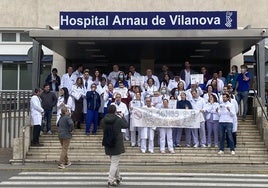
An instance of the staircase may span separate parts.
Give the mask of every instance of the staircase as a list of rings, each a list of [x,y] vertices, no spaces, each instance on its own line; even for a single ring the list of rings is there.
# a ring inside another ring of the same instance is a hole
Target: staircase
[[[130,147],[130,142],[125,140],[125,146],[126,152],[121,156],[120,164],[141,166],[148,165],[164,165],[187,164],[256,164],[263,164],[268,161],[268,154],[267,149],[264,143],[261,139],[261,137],[256,125],[254,125],[253,117],[249,116],[247,120],[243,122],[240,118],[238,122],[237,142],[236,155],[232,156],[228,148],[224,151],[226,151],[224,155],[217,155],[218,148],[187,148],[185,147],[175,148],[175,154],[160,154],[158,145],[155,148],[155,154],[148,153],[144,154],[140,152],[139,147]],[[110,163],[109,158],[105,155],[104,150],[101,144],[102,136],[102,130],[99,130],[97,135],[86,136],[84,133],[84,129],[76,129],[71,142],[68,154],[71,161],[75,164],[95,164],[105,165]],[[55,132],[55,135],[42,135],[39,142],[45,145],[41,147],[35,147],[31,146],[24,162],[29,163],[41,162],[45,163],[58,162],[61,150],[60,144],[57,136],[56,127],[54,124],[53,128]],[[55,120],[51,121],[55,123]]]

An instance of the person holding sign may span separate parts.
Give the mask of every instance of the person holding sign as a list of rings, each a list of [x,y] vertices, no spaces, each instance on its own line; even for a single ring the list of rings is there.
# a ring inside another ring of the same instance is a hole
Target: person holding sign
[[[141,93],[135,93],[135,96],[129,104],[130,114],[130,129],[131,141],[131,145],[132,147],[136,146],[136,140],[138,140],[137,143],[138,146],[140,146],[140,128],[135,127],[133,124],[133,119],[132,114],[133,116],[132,111],[133,107],[138,107],[140,108],[145,105],[144,104],[143,100],[141,98]],[[138,131],[138,139],[136,139],[136,131]]]
[[[204,122],[200,122],[200,128],[198,129],[195,128],[191,130],[193,136],[194,142],[194,148],[200,147],[199,146],[198,132],[199,130],[200,138],[200,146],[203,148],[207,147],[206,146],[206,135],[205,126],[205,122],[203,121]],[[197,90],[191,90],[192,98],[190,101],[194,110],[197,110],[202,111],[203,107],[204,109],[205,102],[203,98],[199,96]]]
[[[168,127],[170,128],[161,127],[159,128],[160,136],[160,151],[163,155],[165,152],[165,141],[167,140],[168,151],[173,154],[175,153],[174,150],[173,146],[172,133],[172,128]],[[163,102],[161,108],[169,108],[169,103],[168,99],[163,99]]]
[[[182,91],[181,93],[180,91],[180,95],[181,101],[180,99],[177,103],[177,109],[192,109],[192,105],[191,105],[190,101],[186,100],[186,93]],[[181,137],[183,129],[184,128],[174,128],[173,131],[173,141],[175,146],[180,147],[181,147]],[[191,143],[191,129],[189,128],[185,128],[186,143],[186,147],[190,147]]]
[[[155,128],[151,127],[142,127],[141,130],[141,151],[142,153],[146,153],[147,149],[146,143],[148,138],[149,142],[148,150],[150,153],[154,153],[154,134]],[[142,107],[144,108],[151,109],[155,108],[152,106],[152,102],[150,97],[146,97],[145,100],[145,106]]]

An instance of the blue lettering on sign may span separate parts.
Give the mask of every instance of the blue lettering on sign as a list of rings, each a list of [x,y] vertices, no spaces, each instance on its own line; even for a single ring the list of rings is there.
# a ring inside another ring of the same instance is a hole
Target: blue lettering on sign
[[[205,29],[237,29],[237,11],[207,11],[205,12],[60,12],[60,29],[67,30],[65,29],[90,30],[125,30],[129,29],[134,30],[156,30],[160,29],[169,30],[182,30]]]

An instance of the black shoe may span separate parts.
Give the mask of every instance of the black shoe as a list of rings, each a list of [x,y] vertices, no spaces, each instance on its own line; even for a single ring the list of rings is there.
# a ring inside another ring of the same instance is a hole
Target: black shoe
[[[108,182],[108,187],[112,187],[110,186],[115,187],[118,185],[117,182]]]
[[[117,185],[120,185],[122,181],[122,177],[118,178],[116,181]]]

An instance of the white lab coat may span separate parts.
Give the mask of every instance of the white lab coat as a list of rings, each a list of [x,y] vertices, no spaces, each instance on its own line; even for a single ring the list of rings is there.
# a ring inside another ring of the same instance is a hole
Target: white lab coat
[[[61,110],[63,106],[60,104],[64,103],[64,98],[65,97],[61,96],[58,98],[57,105],[57,114],[56,125],[58,121],[59,120],[61,115],[59,114],[61,114]],[[67,107],[68,111],[71,112],[72,110],[73,101],[72,97],[69,96],[68,101],[67,99],[67,104],[63,105],[66,107]]]
[[[32,97],[30,101],[31,117],[31,125],[41,125],[42,121],[42,114],[44,111],[44,110],[41,106],[41,99],[36,95],[32,96]]]

